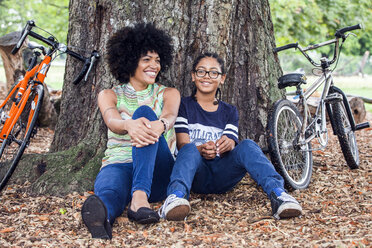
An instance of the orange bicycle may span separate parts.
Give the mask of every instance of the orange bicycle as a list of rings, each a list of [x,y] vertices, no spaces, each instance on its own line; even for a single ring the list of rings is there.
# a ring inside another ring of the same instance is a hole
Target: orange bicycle
[[[48,49],[41,45],[30,42],[29,47],[33,52],[32,58],[30,59],[27,71],[23,78],[11,88],[6,98],[0,105],[0,191],[4,188],[14,171],[25,149],[28,145],[31,138],[35,135],[37,130],[36,123],[41,106],[45,88],[44,81],[52,61],[58,56],[65,53],[85,63],[84,64],[78,76],[74,79],[73,83],[77,84],[83,79],[87,81],[88,76],[96,60],[100,58],[97,51],[92,51],[89,57],[85,57],[68,49],[66,45],[58,42],[56,38],[52,35],[46,38],[31,30],[34,28],[38,28],[33,21],[28,21],[22,32],[20,39],[13,49],[11,54],[16,54],[21,47],[27,36],[30,36],[48,45]],[[37,62],[41,57],[41,62]]]

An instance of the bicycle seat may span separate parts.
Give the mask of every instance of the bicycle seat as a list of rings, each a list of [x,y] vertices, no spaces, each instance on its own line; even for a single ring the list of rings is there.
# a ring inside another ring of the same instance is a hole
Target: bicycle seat
[[[278,79],[278,88],[281,89],[292,86],[296,86],[302,84],[306,84],[306,78],[304,74],[300,73],[290,73],[282,76]]]

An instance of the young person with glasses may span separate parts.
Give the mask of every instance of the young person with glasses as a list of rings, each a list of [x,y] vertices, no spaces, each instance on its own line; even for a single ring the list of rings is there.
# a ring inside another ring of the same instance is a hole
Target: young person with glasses
[[[218,87],[225,82],[224,62],[217,54],[205,53],[198,57],[194,62],[191,75],[195,87],[191,97],[182,98],[175,126],[177,138],[177,146],[179,150],[171,176],[171,180],[167,190],[168,196],[158,213],[161,217],[168,220],[184,220],[189,213],[191,209],[188,199],[191,191],[201,194],[217,194],[224,193],[230,190],[245,176],[246,172],[261,186],[271,201],[272,213],[276,219],[300,216],[302,209],[300,204],[291,196],[284,191],[284,180],[275,170],[273,166],[256,143],[251,140],[244,140],[238,143],[238,111],[235,107],[219,100],[221,92]]]

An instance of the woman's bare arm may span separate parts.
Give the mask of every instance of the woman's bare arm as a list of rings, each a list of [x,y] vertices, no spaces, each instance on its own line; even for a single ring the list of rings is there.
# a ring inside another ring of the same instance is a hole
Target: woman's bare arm
[[[142,145],[142,146],[155,143],[158,139],[158,135],[152,130],[150,121],[143,117],[135,120],[130,119],[126,120],[122,119],[118,110],[116,106],[117,102],[117,98],[115,92],[110,89],[105,89],[99,93],[98,98],[98,104],[105,123],[110,130],[115,133],[120,134],[129,134],[134,143]]]
[[[163,109],[161,114],[159,120],[150,122],[152,127],[153,127],[153,129],[159,136],[163,133],[164,129],[164,125],[162,121],[161,122],[160,119],[162,119],[168,124],[168,128],[172,128],[174,124],[178,114],[178,111],[180,103],[180,94],[178,90],[174,88],[166,88],[163,97]]]

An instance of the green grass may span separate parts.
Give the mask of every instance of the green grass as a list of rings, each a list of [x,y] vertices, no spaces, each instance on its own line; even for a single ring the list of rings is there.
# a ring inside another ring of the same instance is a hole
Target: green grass
[[[56,90],[61,90],[63,86],[63,84],[65,68],[64,66],[60,66],[52,65],[49,70],[49,71],[45,80],[45,83],[50,87]]]
[[[369,98],[372,98],[372,76],[363,76],[365,77],[357,76],[345,76],[341,77],[334,77],[334,84],[339,88],[344,91],[345,94],[349,94],[356,95]],[[372,104],[365,103],[365,106],[367,111],[372,112]],[[308,77],[308,82],[313,82],[315,78],[316,77]]]

